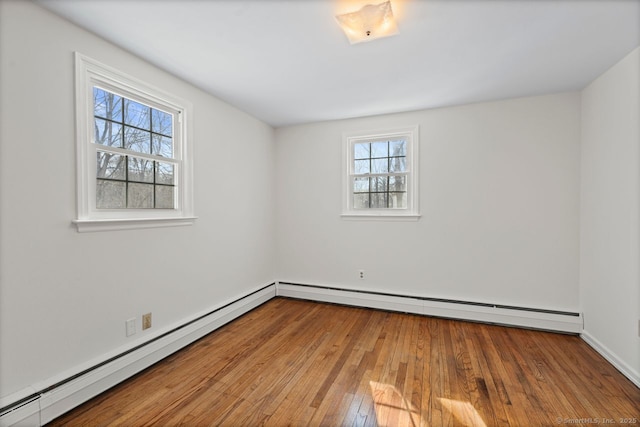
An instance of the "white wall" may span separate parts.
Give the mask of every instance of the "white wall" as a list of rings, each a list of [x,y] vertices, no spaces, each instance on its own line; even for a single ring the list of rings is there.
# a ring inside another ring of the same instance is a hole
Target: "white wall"
[[[637,50],[581,93],[570,93],[289,127],[274,131],[270,127],[29,2],[0,0],[0,343],[0,399],[45,386],[195,315],[276,280],[560,310],[585,311],[585,335],[638,378],[640,351],[636,325],[640,316],[638,215],[640,200],[638,97],[639,54]],[[194,105],[195,191],[196,225],[190,227],[79,234],[71,224],[75,214],[75,167],[73,54],[75,50],[191,101]],[[420,125],[420,201],[422,217],[418,222],[377,222],[340,219],[342,132]],[[126,339],[124,320],[152,311],[154,328]],[[366,280],[357,279],[358,269],[366,270]]]
[[[580,97],[577,92],[381,116],[286,127],[276,130],[277,242],[277,277],[282,282],[341,286],[356,289],[563,310],[578,311],[579,179]],[[388,222],[341,220],[341,153],[343,132],[401,127],[416,124],[420,125],[420,203],[422,218],[416,222]],[[357,278],[358,269],[365,269],[365,281]]]
[[[141,341],[196,314],[275,281],[272,245],[274,238],[274,129],[27,1],[0,1],[0,74],[1,78],[0,177],[0,396],[5,397],[33,385],[44,386],[88,363]],[[71,224],[75,214],[74,53],[75,50],[194,103],[195,213],[199,217],[196,226],[79,234]],[[125,320],[131,317],[138,319],[138,334],[125,338]],[[140,315],[152,311],[154,328],[140,332]]]
[[[581,208],[581,233],[580,298],[584,314],[585,338],[597,347],[640,385],[640,339],[639,335],[640,303],[640,238],[639,234],[640,208],[640,48],[637,48],[582,91]]]

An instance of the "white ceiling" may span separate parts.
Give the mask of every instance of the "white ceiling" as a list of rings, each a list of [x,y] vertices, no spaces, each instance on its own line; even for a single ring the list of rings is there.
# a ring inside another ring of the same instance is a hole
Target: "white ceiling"
[[[293,124],[405,111],[581,89],[640,44],[640,0],[391,0],[400,30],[399,35],[351,46],[333,18],[335,14],[347,12],[367,3],[378,3],[383,0],[141,0],[36,0],[43,6],[275,127]]]

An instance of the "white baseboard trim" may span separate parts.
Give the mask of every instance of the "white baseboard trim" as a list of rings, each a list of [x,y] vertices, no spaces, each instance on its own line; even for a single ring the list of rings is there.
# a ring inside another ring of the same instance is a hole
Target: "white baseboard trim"
[[[213,308],[204,314],[174,327],[164,334],[109,362],[94,369],[86,370],[82,374],[67,381],[55,381],[59,384],[45,389],[41,387],[33,389],[41,390],[30,399],[0,414],[0,426],[25,426],[44,425],[68,411],[101,393],[233,320],[276,296],[276,284],[273,283],[228,303]]]
[[[627,364],[598,340],[586,331],[583,331],[581,335],[582,339],[626,377],[640,389],[640,373]]]
[[[59,377],[52,381],[42,383],[16,395],[22,398],[32,392],[32,397],[0,414],[0,427],[43,425],[202,337],[269,300],[277,296],[440,317],[577,334],[636,385],[640,388],[640,375],[593,337],[583,330],[582,314],[556,311],[472,303],[461,301],[439,300],[431,298],[388,294],[378,292],[291,283],[273,283],[226,304],[222,304],[202,315],[197,315],[148,343],[109,362],[94,369],[78,369],[82,374],[68,381],[60,381]],[[53,388],[45,385],[59,383]]]
[[[578,334],[583,330],[582,314],[547,310],[500,306],[495,306],[488,304],[471,303],[412,296],[393,295],[367,291],[288,283],[277,283],[277,295],[285,297],[371,308],[448,318],[552,331],[565,333]]]

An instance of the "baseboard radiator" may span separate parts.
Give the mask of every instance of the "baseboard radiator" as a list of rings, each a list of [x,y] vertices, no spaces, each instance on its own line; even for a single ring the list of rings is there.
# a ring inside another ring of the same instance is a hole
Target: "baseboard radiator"
[[[279,282],[277,286],[277,295],[287,297],[362,307],[372,308],[416,314],[471,321],[544,330],[572,334],[581,334],[583,326],[581,313],[485,303],[415,296],[410,296],[379,292],[324,286],[284,282]]]
[[[338,287],[284,282],[278,282],[277,287],[277,296],[369,308],[470,321],[550,331],[578,335],[626,377],[640,388],[640,373],[585,330],[582,313],[535,308],[425,297],[401,295],[382,292],[359,290]]]
[[[39,389],[34,388],[21,392],[17,398],[10,397],[0,404],[0,426],[39,426],[45,424],[141,371],[253,309],[276,296],[276,283],[272,283],[229,302],[222,304],[192,318],[146,341],[116,355],[108,358],[88,368],[80,369],[75,373],[61,380],[54,380]]]
[[[83,368],[61,380],[45,382],[46,386],[23,391],[17,398],[11,397],[0,403],[0,426],[26,426],[43,425],[141,371],[229,322],[277,296],[432,316],[546,330],[565,333],[578,334],[582,332],[582,317],[580,313],[433,298],[296,283],[276,282],[263,287],[199,315],[145,342],[104,360],[88,368]]]

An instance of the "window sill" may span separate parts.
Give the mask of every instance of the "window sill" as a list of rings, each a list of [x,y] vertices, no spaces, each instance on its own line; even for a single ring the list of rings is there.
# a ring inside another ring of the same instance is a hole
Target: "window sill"
[[[346,220],[382,221],[418,221],[422,215],[418,214],[400,214],[378,213],[344,213],[340,216]]]
[[[154,228],[165,227],[186,226],[193,225],[198,217],[179,217],[177,218],[136,218],[132,219],[128,218],[124,219],[94,219],[73,220],[72,223],[76,225],[78,232],[91,232],[135,229]]]

